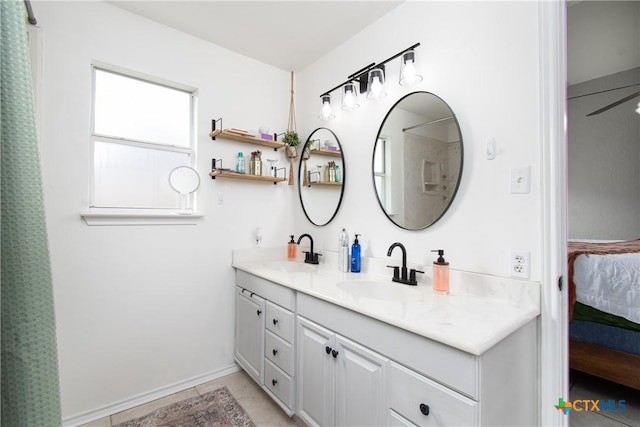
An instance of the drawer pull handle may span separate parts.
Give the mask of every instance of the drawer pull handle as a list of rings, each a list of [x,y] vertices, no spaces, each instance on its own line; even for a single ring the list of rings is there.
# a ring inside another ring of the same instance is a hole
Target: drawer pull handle
[[[276,325],[278,323],[278,319],[275,319],[274,317],[273,321],[273,325]]]
[[[258,309],[257,311],[257,315],[260,316],[260,315],[262,312],[262,311]]]
[[[332,352],[331,353],[334,358],[336,358],[338,354],[338,351],[336,350],[332,350]]]
[[[272,385],[274,386],[276,385],[278,381],[276,379],[272,379]]]
[[[419,407],[422,414],[426,416],[429,415],[430,411],[430,410],[429,406],[423,403],[421,403]]]
[[[332,350],[329,346],[326,346],[325,350],[327,354],[330,354]]]
[[[272,352],[274,356],[278,353],[278,350],[277,349],[273,349]]]

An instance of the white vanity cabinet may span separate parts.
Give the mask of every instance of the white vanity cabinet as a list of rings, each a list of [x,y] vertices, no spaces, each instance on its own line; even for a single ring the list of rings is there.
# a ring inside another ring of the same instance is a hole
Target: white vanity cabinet
[[[297,415],[307,426],[385,426],[529,426],[538,424],[538,378],[537,314],[533,314],[490,345],[476,351],[445,344],[454,340],[427,339],[423,323],[413,331],[410,325],[401,327],[350,307],[350,300],[342,301],[340,295],[320,292],[324,278],[312,283],[304,290],[284,286],[238,269],[237,286],[236,360],[289,415]],[[465,327],[478,329],[473,317],[455,313],[461,308],[453,303],[450,308],[442,308],[457,314],[458,321]],[[439,332],[449,329],[450,324],[424,321]],[[496,309],[508,312],[520,307],[496,304]],[[408,309],[404,302],[393,301],[399,308]],[[420,315],[430,316],[428,310]]]
[[[237,289],[236,301],[237,307],[236,315],[235,358],[237,362],[281,407],[289,415],[293,415],[295,408],[295,348],[294,319],[295,299],[294,292],[290,289],[253,275],[238,270],[236,279]]]
[[[241,287],[237,287],[236,304],[236,323],[235,338],[236,344],[235,355],[238,362],[253,379],[261,384],[263,380],[264,354],[265,300],[256,294]]]
[[[309,320],[299,317],[297,323],[299,348],[298,357],[298,416],[309,426],[351,425],[356,426],[377,426],[386,424],[386,392],[385,375],[388,360],[376,353]]]
[[[536,426],[538,409],[536,323],[535,318],[481,355],[474,355],[412,333],[309,295],[298,293],[297,298],[299,361],[299,416],[309,425],[352,425],[447,426],[451,425],[480,426]],[[338,349],[337,362],[341,355],[351,353],[342,366],[343,371],[338,373],[340,363],[331,365],[333,357],[326,357],[325,346]],[[517,411],[507,409],[510,403],[520,402]],[[372,414],[370,419],[358,418],[368,411]],[[342,419],[340,404],[345,406]]]

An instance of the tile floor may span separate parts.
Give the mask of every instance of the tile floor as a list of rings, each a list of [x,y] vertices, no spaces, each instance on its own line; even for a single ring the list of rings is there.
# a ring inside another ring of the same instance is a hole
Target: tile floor
[[[255,382],[243,370],[229,375],[197,386],[131,409],[85,424],[79,427],[110,427],[122,422],[143,416],[161,407],[186,399],[226,386],[234,397],[257,426],[282,427],[298,427],[297,423],[293,418],[289,418]]]
[[[218,379],[116,414],[92,422],[79,427],[109,427],[125,421],[143,416],[158,408],[226,386],[257,426],[280,427],[297,427],[302,424],[287,416],[257,385],[243,370]],[[570,427],[640,427],[640,391],[615,384],[599,378],[575,371],[570,372],[570,400],[589,399],[598,400],[626,400],[626,410],[618,412],[605,411],[599,412],[584,412],[569,411]]]
[[[581,372],[570,370],[570,401],[588,399],[605,401],[612,400],[626,400],[626,411],[577,412],[573,410],[569,412],[570,422],[570,427],[625,427],[629,426],[636,427],[640,426],[640,391],[613,383]]]

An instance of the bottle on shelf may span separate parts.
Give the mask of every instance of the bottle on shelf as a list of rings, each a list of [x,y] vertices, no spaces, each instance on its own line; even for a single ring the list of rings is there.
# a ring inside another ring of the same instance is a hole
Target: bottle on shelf
[[[245,160],[244,156],[242,152],[238,152],[236,160],[235,171],[236,172],[241,173],[245,173]]]

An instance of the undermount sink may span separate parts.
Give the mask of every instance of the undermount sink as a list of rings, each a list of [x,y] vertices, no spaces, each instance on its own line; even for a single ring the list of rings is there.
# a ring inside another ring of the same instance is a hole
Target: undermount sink
[[[402,299],[402,289],[391,281],[387,282],[363,279],[357,279],[340,282],[336,285],[341,289],[356,296],[386,301],[390,301]]]
[[[267,268],[285,272],[290,273],[307,272],[305,273],[313,272],[317,271],[317,266],[296,261],[274,261],[270,262],[265,262],[264,265]]]

